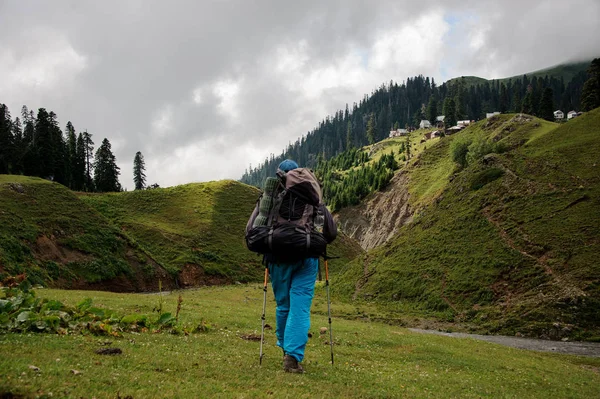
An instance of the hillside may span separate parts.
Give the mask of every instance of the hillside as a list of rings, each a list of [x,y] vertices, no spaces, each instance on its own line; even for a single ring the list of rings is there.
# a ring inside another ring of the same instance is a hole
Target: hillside
[[[340,279],[338,287],[346,296],[379,301],[397,309],[388,316],[398,318],[402,311],[433,314],[444,319],[466,323],[490,332],[554,337],[598,337],[600,332],[600,268],[595,259],[600,250],[599,232],[600,178],[598,154],[600,150],[600,108],[561,126],[526,116],[505,115],[480,122],[458,134],[438,140],[400,171],[395,178],[404,189],[393,195],[394,179],[386,191],[391,198],[408,198],[392,209],[386,201],[382,209],[359,207],[340,215],[342,224],[353,218],[366,218],[379,212],[380,236],[391,239],[354,262]],[[450,149],[454,141],[485,143],[495,143],[496,152],[478,158],[461,171],[451,160]],[[391,230],[385,228],[398,206],[413,210],[405,214],[405,221]],[[364,203],[371,203],[386,192],[373,194]]]
[[[535,71],[509,77],[498,79],[490,79],[474,76],[467,76],[454,78],[447,81],[446,84],[451,84],[459,80],[464,78],[463,82],[468,87],[491,82],[496,81],[507,83],[511,80],[514,81],[522,78],[524,74],[531,78],[536,77],[546,78],[546,76],[561,79],[566,83],[570,82],[575,76],[582,72],[585,72],[590,65],[591,59],[590,60],[570,63],[561,64]]]
[[[433,78],[421,76],[409,77],[400,84],[392,82],[385,83],[358,102],[337,111],[323,120],[312,130],[284,149],[280,155],[265,158],[264,162],[247,170],[239,181],[259,187],[265,178],[274,174],[279,163],[288,157],[304,166],[316,168],[320,157],[328,160],[353,147],[358,148],[386,139],[392,130],[419,126],[421,120],[432,118],[429,112],[439,115],[450,113],[455,121],[484,119],[487,113],[498,111],[502,113],[525,113],[549,119],[554,118],[547,110],[581,110],[581,92],[588,77],[586,71],[591,62],[583,62],[560,65],[504,79],[489,80],[473,76],[458,77],[437,85]],[[551,89],[552,104],[546,99],[545,108],[541,106],[544,92],[548,93]],[[369,121],[372,127],[373,141],[367,138]]]
[[[159,278],[165,279],[165,286],[170,286],[168,273],[103,217],[80,201],[75,194],[62,185],[38,178],[9,175],[0,175],[0,279],[9,275],[26,273],[31,282],[66,288],[108,289],[118,291],[133,291],[156,290]]]
[[[163,289],[261,280],[263,267],[260,256],[247,250],[244,241],[244,229],[259,192],[256,188],[232,181],[225,181],[191,184],[169,188],[119,193],[101,194],[74,193],[62,185],[38,178],[0,174],[0,278],[25,272],[32,282],[56,287],[132,291],[157,290],[160,279]],[[344,263],[361,250],[353,241],[342,235],[331,248],[331,253],[341,255]]]
[[[253,281],[259,281],[262,277],[261,257],[246,248],[244,237],[245,226],[259,195],[259,189],[233,181],[228,180],[203,183],[194,183],[168,188],[120,193],[81,195],[81,200],[99,212],[130,237],[162,266],[171,273],[178,276],[179,285],[183,287],[201,285]],[[333,244],[330,252],[341,255],[345,261],[356,255],[360,249],[346,238],[342,237]]]

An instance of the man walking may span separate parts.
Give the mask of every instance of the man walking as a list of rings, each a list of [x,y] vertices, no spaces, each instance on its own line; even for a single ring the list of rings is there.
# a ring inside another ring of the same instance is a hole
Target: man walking
[[[310,312],[318,270],[318,257],[305,257],[288,254],[283,258],[268,252],[265,256],[276,303],[276,327],[277,345],[283,349],[283,368],[286,372],[297,373],[304,373],[303,367],[299,364],[303,361],[310,325]],[[310,222],[318,229],[322,228],[322,233],[327,243],[333,242],[337,234],[337,229],[332,217],[325,205],[321,203],[313,214],[318,214],[323,220]],[[294,215],[306,215],[305,209],[307,205],[301,198],[286,194],[283,199],[278,215],[288,220],[293,220]],[[285,160],[279,166],[278,174],[285,174],[299,167],[293,160]],[[258,205],[248,223],[250,227],[258,213]],[[319,192],[319,199],[323,194]]]

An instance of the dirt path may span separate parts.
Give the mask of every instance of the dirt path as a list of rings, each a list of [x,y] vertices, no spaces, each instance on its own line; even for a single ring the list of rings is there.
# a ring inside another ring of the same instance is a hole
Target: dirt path
[[[434,330],[429,330],[409,328],[410,331],[421,333],[440,335],[459,338],[469,338],[491,342],[503,345],[521,349],[567,354],[592,357],[600,357],[600,343],[586,342],[572,342],[554,341],[526,338],[472,334],[462,333],[447,333]]]

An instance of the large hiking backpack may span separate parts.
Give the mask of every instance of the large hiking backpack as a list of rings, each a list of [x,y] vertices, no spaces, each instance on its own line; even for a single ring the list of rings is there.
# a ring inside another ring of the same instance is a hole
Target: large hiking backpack
[[[265,183],[264,191],[259,200],[259,212],[246,236],[247,247],[252,251],[264,254],[272,254],[278,260],[293,260],[324,255],[327,243],[322,233],[323,223],[323,215],[320,209],[322,205],[322,192],[318,181],[313,172],[305,168],[297,168],[285,173],[278,170],[276,178],[268,178]]]

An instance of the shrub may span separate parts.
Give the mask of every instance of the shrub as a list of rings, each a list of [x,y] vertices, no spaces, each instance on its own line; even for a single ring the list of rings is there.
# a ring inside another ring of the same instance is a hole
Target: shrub
[[[483,138],[478,138],[471,143],[468,147],[468,151],[466,155],[466,160],[467,164],[472,164],[476,162],[484,156],[490,153],[494,152],[494,144]]]
[[[471,142],[467,140],[463,139],[457,139],[452,142],[450,146],[450,153],[452,161],[457,163],[461,168],[467,167],[467,156]]]

